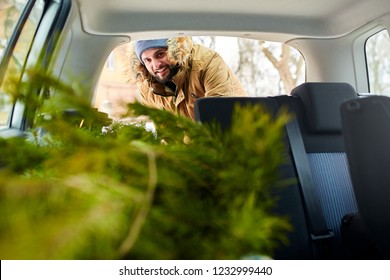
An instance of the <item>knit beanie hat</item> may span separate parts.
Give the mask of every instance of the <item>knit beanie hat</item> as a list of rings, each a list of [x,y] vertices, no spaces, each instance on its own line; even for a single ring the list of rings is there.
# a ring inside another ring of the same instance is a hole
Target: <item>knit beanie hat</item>
[[[142,40],[136,41],[135,46],[135,50],[138,58],[141,63],[143,64],[143,62],[141,58],[143,52],[149,49],[154,48],[166,48],[167,46],[167,41],[168,39],[164,38],[166,39],[145,40]]]

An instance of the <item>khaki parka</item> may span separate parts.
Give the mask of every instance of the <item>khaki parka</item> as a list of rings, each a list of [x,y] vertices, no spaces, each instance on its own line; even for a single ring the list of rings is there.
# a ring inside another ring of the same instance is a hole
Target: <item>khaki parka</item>
[[[204,46],[192,43],[191,37],[180,37],[169,39],[167,43],[168,47],[167,54],[170,61],[179,65],[179,72],[171,79],[177,88],[157,82],[149,73],[144,65],[138,60],[133,47],[130,53],[131,73],[131,79],[137,83],[139,90],[140,103],[155,108],[168,110],[179,115],[190,117],[194,121],[194,106],[195,100],[204,97],[227,96],[247,96],[246,92],[237,78],[229,67],[218,53]]]

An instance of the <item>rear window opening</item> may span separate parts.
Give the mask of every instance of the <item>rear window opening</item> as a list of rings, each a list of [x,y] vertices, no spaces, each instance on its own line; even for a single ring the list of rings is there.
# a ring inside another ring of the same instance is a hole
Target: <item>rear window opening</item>
[[[220,37],[203,36],[199,37],[192,37],[194,43],[202,44],[218,52],[237,76],[250,96],[272,96],[285,94],[289,94],[294,87],[305,81],[305,62],[301,54],[295,49],[285,44],[281,43],[232,37]],[[119,120],[123,114],[127,111],[126,104],[133,102],[137,99],[137,87],[127,81],[126,72],[126,55],[129,45],[127,44],[114,49],[108,58],[104,67],[96,93],[94,106],[99,110],[106,113],[115,120]]]

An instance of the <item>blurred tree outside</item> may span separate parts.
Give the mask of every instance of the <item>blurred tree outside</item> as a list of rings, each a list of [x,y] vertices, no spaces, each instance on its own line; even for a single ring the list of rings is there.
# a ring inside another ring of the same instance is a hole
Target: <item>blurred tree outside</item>
[[[4,50],[7,47],[8,41],[12,33],[20,12],[16,7],[14,1],[9,1],[1,0],[0,3],[0,59],[2,58]],[[6,95],[0,93],[0,126],[6,122],[8,117],[8,100]]]
[[[20,15],[21,11],[17,8],[16,4],[16,0],[1,0],[0,3],[0,21],[1,25],[0,32],[0,48],[1,54],[7,45],[8,41],[12,34],[15,25],[19,15]],[[25,0],[22,2],[26,2]]]
[[[16,72],[22,75],[23,64],[30,51],[30,47],[34,39],[34,34],[43,13],[44,5],[44,0],[37,0],[34,5],[27,19],[23,25],[18,36],[14,42],[12,54],[10,57],[4,58],[2,63],[1,76],[2,79],[7,79],[7,76],[16,74]],[[8,45],[17,23],[28,0],[1,0],[0,5],[0,56],[2,60],[4,52]],[[12,110],[13,102],[5,92],[2,82],[0,90],[0,128],[6,126]]]
[[[390,96],[390,42],[388,30],[384,30],[379,32],[368,39],[366,43],[366,52],[368,71],[369,84],[370,88],[370,92],[381,95],[386,95]]]
[[[282,43],[259,40],[230,37],[194,37],[194,41],[207,46],[215,50],[221,54],[234,71],[246,89],[249,95],[254,96],[272,96],[290,93],[292,89],[300,83],[304,82],[305,76],[305,66],[303,57],[297,50],[287,45]]]

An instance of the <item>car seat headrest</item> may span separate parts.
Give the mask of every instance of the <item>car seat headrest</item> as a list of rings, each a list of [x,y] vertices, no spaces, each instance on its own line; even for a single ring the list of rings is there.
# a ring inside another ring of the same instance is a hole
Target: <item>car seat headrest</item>
[[[355,90],[350,84],[338,82],[333,83],[311,82],[303,83],[292,90],[291,95],[300,98],[303,104],[309,128],[313,133],[341,133],[342,128],[340,110],[341,104],[346,101],[358,97],[358,96]]]

